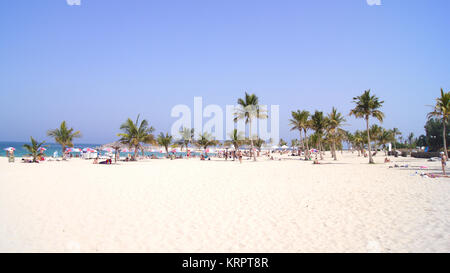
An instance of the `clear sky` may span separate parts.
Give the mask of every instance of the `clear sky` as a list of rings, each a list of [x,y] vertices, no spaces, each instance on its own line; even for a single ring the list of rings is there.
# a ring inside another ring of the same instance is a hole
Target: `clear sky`
[[[369,88],[385,101],[384,110],[386,117],[383,127],[397,127],[404,133],[422,134],[427,114],[441,87],[450,92],[450,0],[381,0],[382,6],[369,6],[365,0],[162,0],[81,0],[81,6],[68,6],[65,0],[0,0],[0,141],[25,141],[31,135],[44,141],[47,129],[56,128],[63,119],[83,133],[82,143],[103,143],[116,140],[120,124],[128,117],[135,118],[140,112],[156,129],[156,133],[169,130],[175,118],[170,117],[170,109],[177,104],[193,105],[193,96],[202,96],[204,104],[232,104],[247,91],[259,95],[262,104],[280,104],[280,136],[289,140],[299,134],[288,130],[290,111],[298,109],[330,111],[333,105],[347,115],[352,106],[352,98]],[[347,131],[364,128],[364,121],[348,118]]]

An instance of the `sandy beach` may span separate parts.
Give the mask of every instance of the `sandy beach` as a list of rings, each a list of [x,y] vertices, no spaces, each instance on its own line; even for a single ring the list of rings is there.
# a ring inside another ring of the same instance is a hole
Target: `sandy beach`
[[[384,155],[375,156],[376,165],[368,165],[366,159],[347,152],[336,162],[331,160],[328,152],[322,165],[314,165],[294,157],[285,157],[280,161],[259,160],[255,162],[245,160],[242,164],[218,159],[203,162],[197,159],[181,160],[150,160],[138,162],[122,162],[117,165],[93,165],[91,160],[72,159],[67,162],[47,162],[39,164],[8,163],[6,158],[0,157],[0,252],[7,252],[403,252],[450,252],[450,179],[422,177],[415,172],[439,172],[439,162],[428,162],[424,159],[394,158],[392,163],[382,164]],[[408,164],[409,168],[388,168],[395,164]],[[428,166],[428,170],[420,170],[419,166]]]

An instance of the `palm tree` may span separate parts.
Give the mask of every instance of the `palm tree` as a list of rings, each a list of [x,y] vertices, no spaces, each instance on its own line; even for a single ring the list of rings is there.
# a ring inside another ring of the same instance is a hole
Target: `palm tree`
[[[309,136],[309,142],[311,143],[312,147],[318,148],[317,149],[317,150],[319,149],[321,136],[319,136],[317,132],[315,132]],[[316,155],[316,160],[317,158],[317,153]],[[322,158],[322,155],[321,156]]]
[[[300,150],[299,152],[300,141],[297,139],[291,139],[291,146],[294,152],[294,150],[297,150],[297,154],[299,155]],[[301,141],[301,142],[303,146],[303,141]]]
[[[236,151],[240,149],[239,148],[245,141],[245,136],[243,132],[239,132],[237,131],[239,130],[235,129],[229,134],[230,138],[230,142],[234,147]]]
[[[379,145],[381,144],[377,143],[378,139],[378,138],[382,133],[384,129],[378,125],[377,124],[373,124],[370,128],[369,130],[371,138],[373,139],[375,147],[375,150],[377,150]]]
[[[199,135],[199,138],[196,143],[197,143],[198,146],[203,148],[205,152],[205,155],[207,155],[207,153],[206,151],[209,146],[212,146],[217,144],[217,142],[213,139],[212,135],[206,132],[203,132],[205,133]]]
[[[389,130],[382,129],[380,133],[378,135],[377,140],[380,145],[382,145],[384,151],[386,156],[386,144],[392,141],[395,139],[393,131]]]
[[[345,131],[345,135],[344,139],[347,144],[348,148],[352,150],[352,154],[353,152],[354,136],[350,131]]]
[[[184,144],[185,148],[186,146],[186,151],[187,149],[189,144],[192,143],[192,142],[194,138],[194,128],[182,128],[180,132],[181,136],[180,144],[182,145],[181,148],[182,150]]]
[[[374,164],[371,152],[371,143],[369,125],[369,118],[373,117],[377,119],[382,122],[384,117],[384,113],[379,110],[383,106],[384,101],[380,101],[378,97],[370,94],[370,89],[364,92],[361,96],[354,97],[352,101],[356,104],[355,108],[350,111],[350,116],[354,116],[357,118],[364,118],[366,122],[367,138],[368,147],[369,153],[369,163]]]
[[[33,162],[38,162],[38,158],[42,156],[43,154],[43,149],[41,149],[48,146],[44,146],[45,141],[44,141],[40,143],[37,141],[32,137],[30,137],[31,141],[31,145],[29,144],[24,144],[23,146],[29,153],[28,155],[33,157]]]
[[[398,128],[394,128],[390,131],[392,131],[394,138],[393,140],[394,144],[394,150],[396,150],[396,141],[397,143],[396,137],[400,135],[401,135],[401,133]]]
[[[337,112],[337,108],[333,107],[331,112],[328,116],[328,124],[327,122],[329,132],[330,132],[332,147],[332,155],[335,161],[336,159],[337,161],[336,148],[336,141],[338,140],[339,136],[339,130],[340,128],[346,120],[345,119],[342,115],[342,114]]]
[[[314,131],[315,129],[315,133],[317,136],[317,143],[320,156],[321,160],[323,160],[322,149],[322,140],[324,133],[325,128],[327,128],[328,120],[323,114],[323,112],[319,111],[316,110],[314,114],[314,115],[311,116],[311,127]]]
[[[138,151],[143,149],[142,143],[154,143],[154,135],[150,133],[154,132],[154,128],[148,125],[148,121],[144,118],[140,123],[139,120],[140,115],[138,115],[136,120],[134,123],[129,117],[119,128],[124,132],[117,135],[122,138],[118,141],[127,145],[131,148],[134,148],[134,155],[133,160],[137,160]]]
[[[408,136],[408,140],[410,149],[410,153],[411,153],[411,149],[413,148],[414,135],[415,134],[411,132]]]
[[[255,162],[256,160],[256,155],[257,154],[253,153],[254,147],[252,133],[252,121],[255,119],[263,119],[267,118],[266,111],[260,107],[259,102],[259,98],[254,94],[249,95],[246,91],[244,99],[239,98],[237,102],[239,106],[234,114],[235,116],[234,121],[237,122],[238,120],[245,119],[245,123],[249,125],[249,135],[251,148],[251,152],[253,155]]]
[[[358,147],[358,156],[361,156],[362,153],[364,153],[364,135],[362,131],[356,130],[353,137],[354,139],[354,146]]]
[[[310,127],[310,123],[309,118],[310,114],[309,111],[302,111],[298,110],[295,112],[291,112],[292,117],[293,118],[289,120],[292,127],[291,130],[299,130],[300,134],[300,139],[302,139],[302,130],[304,134],[304,141],[302,141],[302,147],[305,152],[305,160],[309,160],[309,144],[307,136],[307,131]],[[304,146],[306,143],[306,151]]]
[[[169,153],[168,149],[172,141],[172,136],[167,133],[164,135],[165,134],[161,132],[158,136],[157,139],[157,143],[165,148],[168,157]]]
[[[254,144],[258,151],[261,152],[262,146],[265,142],[264,140],[258,137],[255,141]]]
[[[441,96],[436,99],[436,104],[434,107],[434,111],[428,113],[428,119],[430,119],[434,117],[441,118],[443,123],[443,139],[444,151],[447,158],[448,160],[448,155],[446,139],[447,138],[446,125],[449,119],[450,113],[450,92],[444,92],[442,88],[441,89]]]
[[[47,135],[54,138],[56,142],[60,144],[62,148],[62,155],[64,156],[66,149],[66,147],[73,147],[73,139],[75,138],[79,138],[82,136],[80,132],[81,131],[75,131],[75,133],[73,128],[68,128],[66,124],[66,121],[63,121],[60,125],[60,127],[53,130],[48,130]]]

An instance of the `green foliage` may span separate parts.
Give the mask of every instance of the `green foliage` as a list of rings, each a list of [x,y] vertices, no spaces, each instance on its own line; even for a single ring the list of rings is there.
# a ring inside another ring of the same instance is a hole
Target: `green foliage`
[[[235,150],[239,150],[239,147],[245,143],[245,137],[244,133],[239,131],[236,129],[235,129],[228,135],[230,136],[230,140],[226,142],[234,146]]]
[[[80,132],[81,131],[75,131],[75,133],[73,128],[68,128],[67,124],[66,126],[66,121],[63,121],[60,126],[60,127],[53,130],[49,130],[47,131],[47,135],[54,138],[56,142],[60,144],[62,147],[62,153],[64,154],[66,147],[73,147],[73,139],[75,138],[79,138],[82,136]]]
[[[379,110],[383,106],[384,101],[380,101],[378,97],[370,94],[370,89],[365,91],[361,96],[354,97],[353,101],[355,104],[355,108],[350,111],[350,115],[357,118],[361,118],[365,119],[366,123],[367,133],[367,142],[369,150],[369,163],[372,164],[374,163],[372,156],[371,149],[371,142],[369,126],[369,120],[371,116],[382,122],[384,118],[384,113]]]
[[[23,146],[29,153],[28,155],[33,157],[33,162],[38,162],[38,158],[42,156],[43,156],[43,152],[42,148],[47,147],[47,145],[45,146],[44,147],[45,141],[40,143],[37,141],[32,137],[30,137],[31,141],[31,145],[29,144],[24,144]]]
[[[239,98],[237,102],[239,106],[234,114],[235,118],[234,119],[235,123],[236,121],[244,119],[246,124],[249,124],[249,134],[251,149],[253,151],[254,146],[253,140],[253,136],[251,131],[252,129],[252,121],[255,119],[267,119],[267,111],[259,106],[259,98],[254,94],[248,94],[246,91],[244,99]],[[256,155],[253,155],[255,162],[256,160]]]
[[[262,145],[266,142],[262,139],[260,138],[257,138],[254,142],[255,147],[260,151],[261,151]]]
[[[154,136],[152,133],[154,131],[153,127],[149,126],[148,122],[145,118],[139,123],[139,115],[134,123],[129,117],[119,128],[124,132],[117,135],[122,138],[118,141],[127,145],[135,150],[134,156],[134,160],[138,159],[137,158],[138,150],[143,150],[143,143],[151,144],[155,143]]]
[[[181,146],[181,147],[185,146],[187,150],[189,144],[192,144],[194,140],[194,128],[182,128],[180,132],[181,136],[181,138],[178,142]]]
[[[443,125],[442,136],[441,140],[443,141],[443,145],[444,151],[448,159],[447,142],[448,135],[447,132],[447,128],[450,115],[450,92],[444,92],[442,88],[441,89],[441,96],[436,99],[436,103],[432,112],[428,113],[428,119],[436,118],[440,119]],[[430,144],[431,147],[435,148],[437,146],[436,145],[432,145]],[[429,139],[434,143],[434,140]]]
[[[442,120],[434,118],[430,118],[427,122],[425,126],[426,137],[425,142],[426,140],[426,145],[423,145],[429,147],[430,151],[439,151],[444,148],[443,147],[443,125]],[[446,142],[449,143],[450,139],[450,138],[447,132],[446,133],[447,137],[446,138]],[[450,126],[450,122],[448,120],[446,123],[447,127]]]
[[[196,144],[200,147],[204,148],[206,150],[209,146],[213,146],[217,144],[217,142],[213,139],[212,135],[206,132],[202,133],[204,134],[200,134],[198,139],[196,142]]]
[[[158,136],[157,139],[157,143],[165,148],[167,155],[168,153],[168,149],[170,145],[172,142],[172,136],[167,133],[164,135],[165,134],[161,132]]]

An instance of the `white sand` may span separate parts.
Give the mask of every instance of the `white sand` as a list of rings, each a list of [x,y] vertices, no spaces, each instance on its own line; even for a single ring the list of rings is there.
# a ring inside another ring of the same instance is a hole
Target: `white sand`
[[[416,168],[402,169],[388,169],[388,164],[368,165],[366,159],[349,154],[339,155],[340,160],[334,164],[316,165],[298,160],[246,162],[242,164],[221,159],[216,161],[182,160],[151,160],[147,162],[125,163],[116,166],[94,165],[88,161],[74,159],[69,162],[48,162],[41,164],[8,163],[6,158],[0,158],[0,252],[63,252],[67,251],[102,252],[333,252],[450,252],[450,179],[430,179],[414,175]],[[397,158],[397,163],[409,162],[410,166],[430,166],[434,172],[439,169],[439,163],[431,163],[424,160]],[[375,161],[382,162],[384,157],[379,155]],[[328,155],[324,162],[332,163]]]

